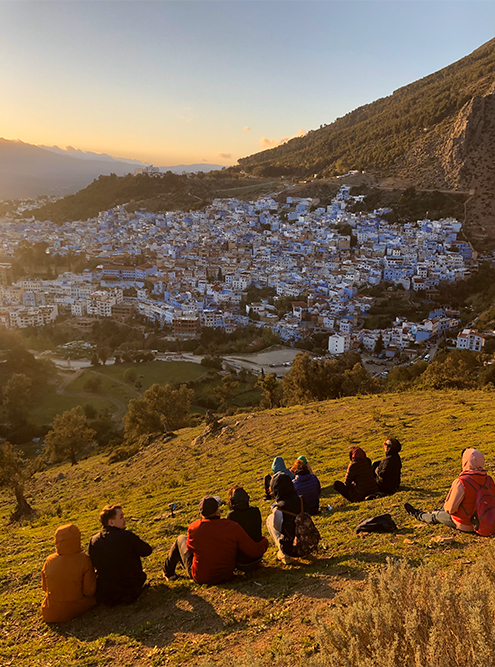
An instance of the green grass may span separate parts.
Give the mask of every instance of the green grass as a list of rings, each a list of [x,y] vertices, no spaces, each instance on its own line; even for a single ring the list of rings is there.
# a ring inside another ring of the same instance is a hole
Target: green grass
[[[47,387],[46,391],[42,399],[30,410],[30,420],[35,423],[40,424],[47,424],[52,423],[55,416],[76,406],[90,404],[100,411],[106,408],[111,412],[115,412],[115,406],[101,395],[88,393],[87,396],[76,397],[60,395],[56,393],[56,387],[52,385]]]
[[[189,381],[196,380],[209,370],[203,366],[190,362],[173,361],[167,362],[156,361],[154,362],[135,364],[120,364],[108,366],[100,366],[96,370],[112,378],[123,380],[123,375],[128,368],[133,368],[142,384],[142,392],[155,383],[164,385],[170,383],[185,383]]]
[[[8,525],[14,499],[3,490],[0,496],[0,523],[4,532],[0,548],[0,664],[22,666],[143,665],[196,665],[228,654],[230,664],[244,664],[247,655],[269,660],[291,646],[286,664],[304,664],[304,657],[316,650],[314,617],[324,615],[343,590],[360,590],[366,575],[384,567],[387,557],[404,559],[416,566],[425,562],[459,572],[484,556],[491,541],[475,536],[457,533],[442,526],[420,525],[402,509],[405,500],[428,510],[439,506],[460,468],[460,451],[472,445],[485,453],[488,472],[495,473],[493,393],[455,391],[360,397],[234,416],[224,420],[230,427],[221,436],[192,447],[190,442],[203,431],[203,426],[179,431],[177,437],[166,443],[156,442],[127,461],[109,466],[106,455],[96,455],[75,465],[57,465],[36,476],[29,486],[29,499],[39,512],[39,517],[23,526]],[[270,505],[262,500],[262,481],[275,455],[283,455],[288,464],[304,452],[323,485],[321,506],[333,505],[334,512],[323,511],[315,521],[322,535],[320,554],[289,567],[280,566],[272,545],[260,569],[221,586],[199,586],[182,577],[175,583],[165,583],[161,576],[161,565],[172,542],[197,516],[198,500],[207,493],[218,493],[225,499],[230,485],[242,483],[266,519]],[[99,607],[69,623],[48,627],[40,620],[39,607],[41,602],[40,571],[45,558],[51,553],[56,526],[73,521],[81,529],[84,545],[98,529],[98,510],[108,502],[122,502],[130,527],[154,546],[154,553],[144,561],[150,586],[133,606],[121,608]],[[403,490],[391,497],[354,505],[332,492],[332,482],[346,474],[348,445],[361,445],[372,459],[382,457],[382,441],[393,434],[403,442]],[[389,510],[398,526],[398,534],[357,537],[354,528],[363,519]],[[170,501],[178,503],[176,518],[154,520],[159,515],[167,512]],[[430,541],[436,535],[454,535],[455,542],[446,547]],[[61,471],[66,478],[55,480]]]

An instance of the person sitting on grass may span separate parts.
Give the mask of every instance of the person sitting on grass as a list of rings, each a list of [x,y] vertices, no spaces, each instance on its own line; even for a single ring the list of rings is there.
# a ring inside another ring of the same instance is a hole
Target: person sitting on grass
[[[126,529],[126,521],[121,505],[105,506],[99,516],[103,529],[91,538],[89,546],[89,554],[97,573],[97,585],[96,596],[98,601],[110,605],[129,604],[135,601],[141,593],[147,576],[142,567],[141,558],[150,555],[153,548],[134,533]]]
[[[484,484],[488,476],[490,488],[495,492],[495,485],[484,469],[485,460],[483,454],[476,449],[468,448],[462,453],[462,470],[459,476],[452,484],[442,508],[431,512],[426,512],[415,508],[409,503],[405,503],[404,507],[409,514],[418,520],[433,525],[441,524],[465,532],[474,532],[474,525],[470,522],[475,510],[477,489]]]
[[[313,515],[320,513],[319,505],[319,501],[321,493],[321,485],[316,475],[311,472],[305,457],[301,457],[296,460],[290,470],[295,476],[293,484],[297,494],[305,499],[308,507],[308,514]]]
[[[227,515],[227,519],[234,521],[240,525],[254,542],[260,542],[262,539],[262,518],[259,508],[249,505],[250,497],[242,486],[236,485],[229,490],[228,494],[227,505],[230,510]],[[239,551],[236,558],[236,568],[243,571],[249,571],[256,568],[261,562],[261,556],[254,559]]]
[[[397,492],[400,486],[402,462],[399,453],[401,450],[401,443],[395,438],[388,438],[383,445],[385,453],[385,458],[379,461],[373,462],[372,466],[378,487],[378,491],[386,495],[391,495]]]
[[[344,482],[339,481],[335,481],[333,485],[334,490],[348,500],[352,502],[359,502],[363,500],[368,496],[374,495],[378,493],[378,487],[372,467],[371,461],[361,447],[353,447],[349,452],[350,464],[349,464]]]
[[[254,560],[260,559],[268,547],[268,540],[263,536],[259,542],[255,542],[246,532],[242,526],[234,521],[220,518],[219,497],[205,496],[200,502],[199,506],[200,518],[189,526],[187,535],[179,535],[170,550],[163,567],[164,576],[167,581],[172,581],[178,578],[175,571],[177,565],[182,564],[188,576],[192,578],[197,584],[217,584],[227,581],[232,578],[236,565],[237,555],[239,551]]]
[[[287,565],[292,563],[293,558],[297,556],[295,549],[295,516],[301,512],[301,500],[303,511],[308,512],[308,506],[306,500],[298,495],[290,476],[284,473],[278,473],[272,477],[271,486],[271,493],[276,502],[272,507],[272,513],[267,517],[266,524],[269,532],[275,544],[278,548],[277,558]]]
[[[45,595],[41,608],[42,617],[45,622],[62,622],[70,620],[82,614],[96,605],[95,593],[96,589],[96,576],[90,557],[81,551],[81,534],[79,528],[73,524],[59,526],[55,533],[55,543],[56,553],[51,555],[46,559],[42,571],[42,585]]]
[[[265,500],[272,500],[272,497],[270,493],[270,484],[273,476],[274,475],[280,472],[287,474],[293,480],[295,476],[293,472],[286,467],[284,460],[281,456],[276,456],[273,461],[271,468],[274,474],[267,474],[264,479]]]

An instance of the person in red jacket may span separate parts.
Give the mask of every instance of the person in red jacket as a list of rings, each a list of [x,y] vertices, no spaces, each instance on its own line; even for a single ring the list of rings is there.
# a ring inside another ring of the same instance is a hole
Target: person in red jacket
[[[484,484],[487,478],[487,474],[484,468],[485,461],[482,453],[475,449],[470,448],[464,450],[462,457],[462,471],[458,478],[453,482],[445,501],[443,508],[432,512],[425,512],[415,508],[410,503],[405,503],[404,507],[408,513],[420,521],[431,524],[443,524],[449,527],[466,532],[474,532],[474,528],[471,522],[471,518],[475,510],[476,496],[477,489]],[[493,488],[493,482],[489,482]]]
[[[175,570],[177,565],[181,563],[188,575],[198,584],[217,584],[229,580],[233,575],[236,565],[236,557],[239,550],[252,559],[260,558],[268,547],[268,540],[263,536],[260,542],[255,542],[237,522],[220,518],[219,497],[205,496],[199,504],[200,518],[189,526],[187,536],[181,535],[177,538],[166,559],[163,568],[164,576],[169,582],[178,579]]]

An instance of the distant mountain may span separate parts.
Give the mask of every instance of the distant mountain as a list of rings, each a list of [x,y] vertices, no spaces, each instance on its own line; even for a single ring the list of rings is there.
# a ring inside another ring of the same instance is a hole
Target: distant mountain
[[[115,174],[121,176],[134,172],[135,167],[145,165],[138,161],[127,162],[118,160],[110,156],[80,152],[75,149],[68,151],[54,147],[39,147],[19,141],[13,141],[0,138],[0,199],[32,198],[42,195],[63,195],[73,193],[85,187],[101,175]],[[162,171],[171,171],[178,173],[193,171],[209,171],[223,168],[219,165],[181,165],[174,167],[160,167]]]
[[[97,153],[89,151],[84,151],[68,146],[63,149],[57,146],[38,145],[38,147],[55,153],[60,155],[69,156],[77,159],[86,160],[96,160],[105,162],[130,164],[135,167],[146,166],[150,164],[141,160],[117,157],[104,153]],[[161,166],[157,167],[163,172],[170,171],[174,173],[194,173],[199,171],[208,172],[214,170],[224,169],[223,165],[206,163],[197,163],[197,164],[166,166]]]
[[[240,167],[249,173],[261,176],[293,175],[326,177],[345,173],[351,169],[371,171],[378,179],[390,178],[389,185],[413,185],[419,188],[472,192],[472,196],[466,207],[466,223],[470,235],[477,243],[487,238],[495,242],[495,38],[468,56],[433,74],[397,90],[391,95],[359,108],[332,123],[301,137],[295,138],[280,146],[239,160]]]

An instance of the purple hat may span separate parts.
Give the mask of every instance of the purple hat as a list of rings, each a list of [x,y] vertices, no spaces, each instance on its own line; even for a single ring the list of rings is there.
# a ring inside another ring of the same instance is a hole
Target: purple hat
[[[219,506],[219,498],[211,496],[206,496],[202,498],[199,504],[199,511],[202,516],[207,518],[213,515],[217,510]]]

